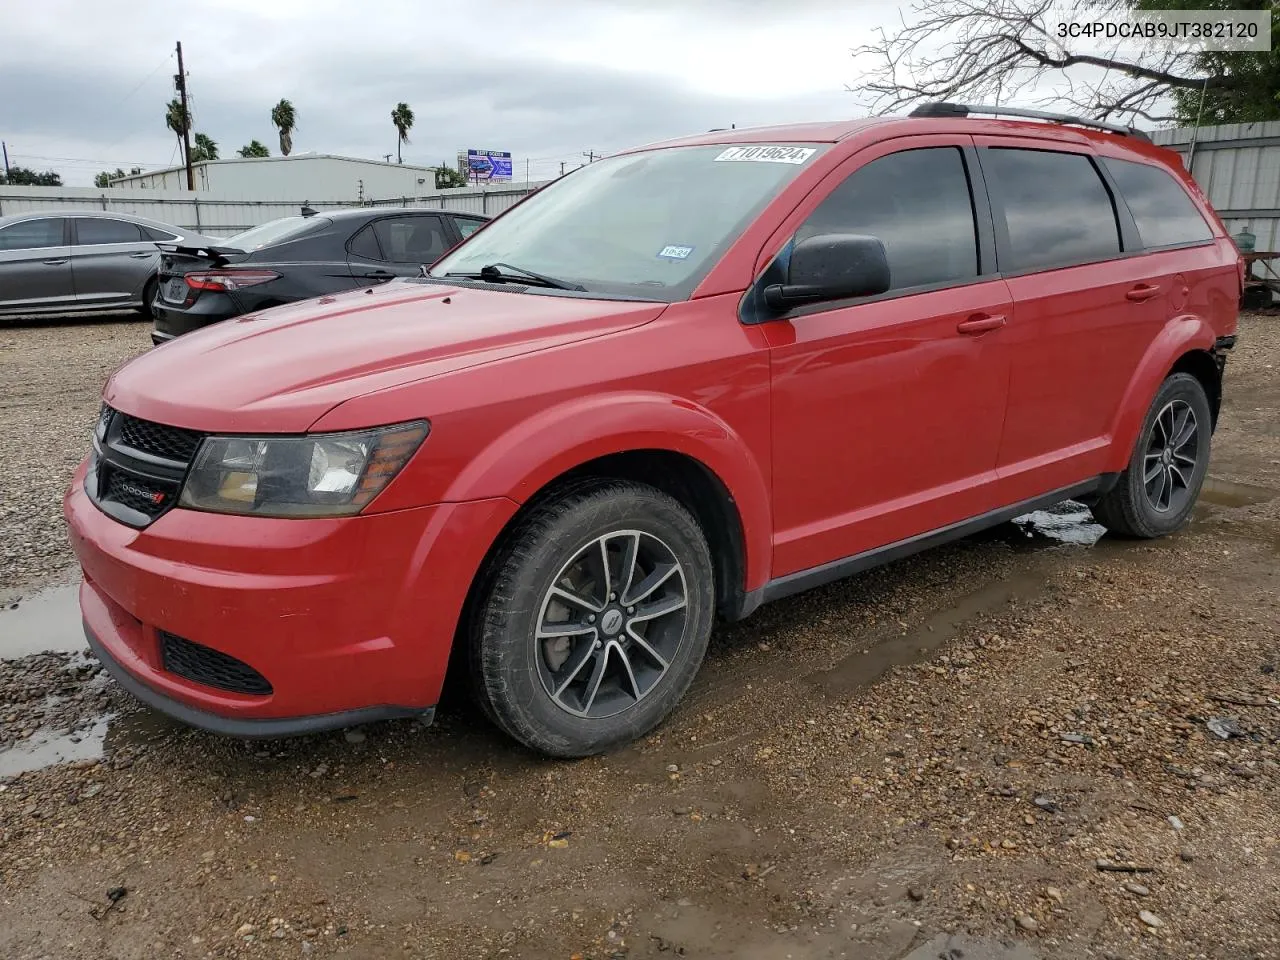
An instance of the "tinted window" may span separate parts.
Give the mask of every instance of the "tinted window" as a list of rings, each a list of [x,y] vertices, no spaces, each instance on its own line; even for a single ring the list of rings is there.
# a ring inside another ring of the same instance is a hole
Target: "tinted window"
[[[77,218],[75,221],[77,242],[81,245],[120,243],[139,243],[143,241],[141,230],[137,225],[123,221],[97,218]]]
[[[351,255],[372,260],[382,260],[383,258],[371,226],[364,226],[349,243],[349,251]]]
[[[313,216],[309,217],[295,216],[282,218],[250,229],[226,239],[225,246],[246,251],[252,251],[294,239],[310,231],[316,230],[333,222],[328,218]]]
[[[468,237],[483,225],[484,221],[466,218],[455,218],[455,224],[462,238]]]
[[[1003,270],[1023,270],[1097,260],[1117,255],[1120,250],[1119,229],[1109,192],[1088,157],[1078,154],[1003,148],[988,149],[983,161],[990,164],[990,176],[1003,200],[1010,249],[1007,256],[1013,263],[1000,263]]]
[[[1185,191],[1168,172],[1158,167],[1134,162],[1108,158],[1103,161],[1114,179],[1135,221],[1144,246],[1153,247],[1210,240],[1212,235],[1208,225]]]
[[[392,262],[422,264],[431,264],[444,253],[448,246],[439,218],[434,216],[414,216],[383,219],[376,221],[373,226],[380,246],[386,258]]]
[[[0,229],[0,250],[32,249],[59,246],[63,245],[63,219],[37,219],[20,222]]]
[[[171,242],[177,239],[177,236],[151,227],[143,226],[141,228],[145,236],[151,241],[164,242]]]
[[[961,151],[956,148],[930,148],[906,151],[881,157],[854,172],[826,198],[797,232],[797,240],[825,233],[869,234],[880,238],[885,246],[891,270],[891,286],[895,289],[976,277],[978,271],[977,246],[973,208]]]

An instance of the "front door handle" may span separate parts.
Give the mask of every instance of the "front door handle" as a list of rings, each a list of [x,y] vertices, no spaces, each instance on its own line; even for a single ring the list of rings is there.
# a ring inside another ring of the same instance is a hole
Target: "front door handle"
[[[1160,290],[1159,286],[1151,284],[1141,284],[1128,291],[1125,295],[1128,300],[1135,302],[1143,302],[1159,294]]]
[[[958,323],[956,330],[962,334],[980,334],[1003,327],[1007,321],[1004,315],[978,315]]]
[[[62,265],[68,263],[69,258],[55,258],[51,259],[46,259],[42,262],[47,265]]]

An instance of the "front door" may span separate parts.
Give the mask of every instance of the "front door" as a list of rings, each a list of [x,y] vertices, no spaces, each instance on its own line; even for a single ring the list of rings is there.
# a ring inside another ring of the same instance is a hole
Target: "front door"
[[[75,303],[69,243],[66,234],[66,221],[61,217],[24,220],[0,228],[0,310],[11,313],[52,311],[72,307]]]
[[[350,270],[358,282],[376,281],[418,276],[423,265],[429,266],[442,256],[453,244],[453,238],[437,214],[402,214],[378,219],[357,234],[348,246]]]
[[[795,238],[833,232],[874,235],[884,242],[891,270],[891,291],[878,297],[803,307],[763,326],[771,344],[775,542],[773,575],[783,576],[913,537],[996,509],[995,468],[1005,410],[1009,366],[1002,325],[1010,309],[1009,289],[994,273],[989,212],[970,141],[965,137],[929,136],[895,140],[858,153],[817,189],[830,191],[798,228]]]

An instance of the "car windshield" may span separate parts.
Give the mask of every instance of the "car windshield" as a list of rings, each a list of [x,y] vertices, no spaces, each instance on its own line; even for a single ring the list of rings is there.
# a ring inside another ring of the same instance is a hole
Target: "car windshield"
[[[247,230],[229,237],[222,243],[226,246],[232,247],[248,252],[291,239],[309,230],[331,222],[328,218],[293,216],[275,220]]]
[[[718,145],[658,149],[613,157],[590,164],[540,190],[464,242],[430,268],[429,277],[479,273],[483,267],[497,264],[502,273],[534,272],[585,288],[588,292],[630,296],[669,302],[686,298],[762,208],[824,148],[818,144]]]

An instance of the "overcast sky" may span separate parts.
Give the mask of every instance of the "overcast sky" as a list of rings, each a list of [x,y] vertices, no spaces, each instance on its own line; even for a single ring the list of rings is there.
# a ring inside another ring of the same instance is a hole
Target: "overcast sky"
[[[22,17],[7,17],[0,69],[0,133],[15,164],[59,171],[68,185],[89,185],[98,170],[176,165],[176,140],[164,125],[164,107],[173,93],[174,41],[182,40],[196,129],[213,137],[226,157],[255,137],[279,152],[269,109],[282,97],[290,98],[299,114],[293,149],[376,158],[396,150],[390,110],[403,99],[417,114],[404,161],[435,165],[468,147],[510,150],[520,179],[528,158],[534,180],[582,162],[582,151],[604,152],[713,127],[849,117],[865,113],[844,85],[857,83],[850,49],[869,40],[874,27],[896,19],[898,3],[825,0],[438,0],[221,0],[217,3],[134,0],[126,5],[46,0],[24,6]]]

